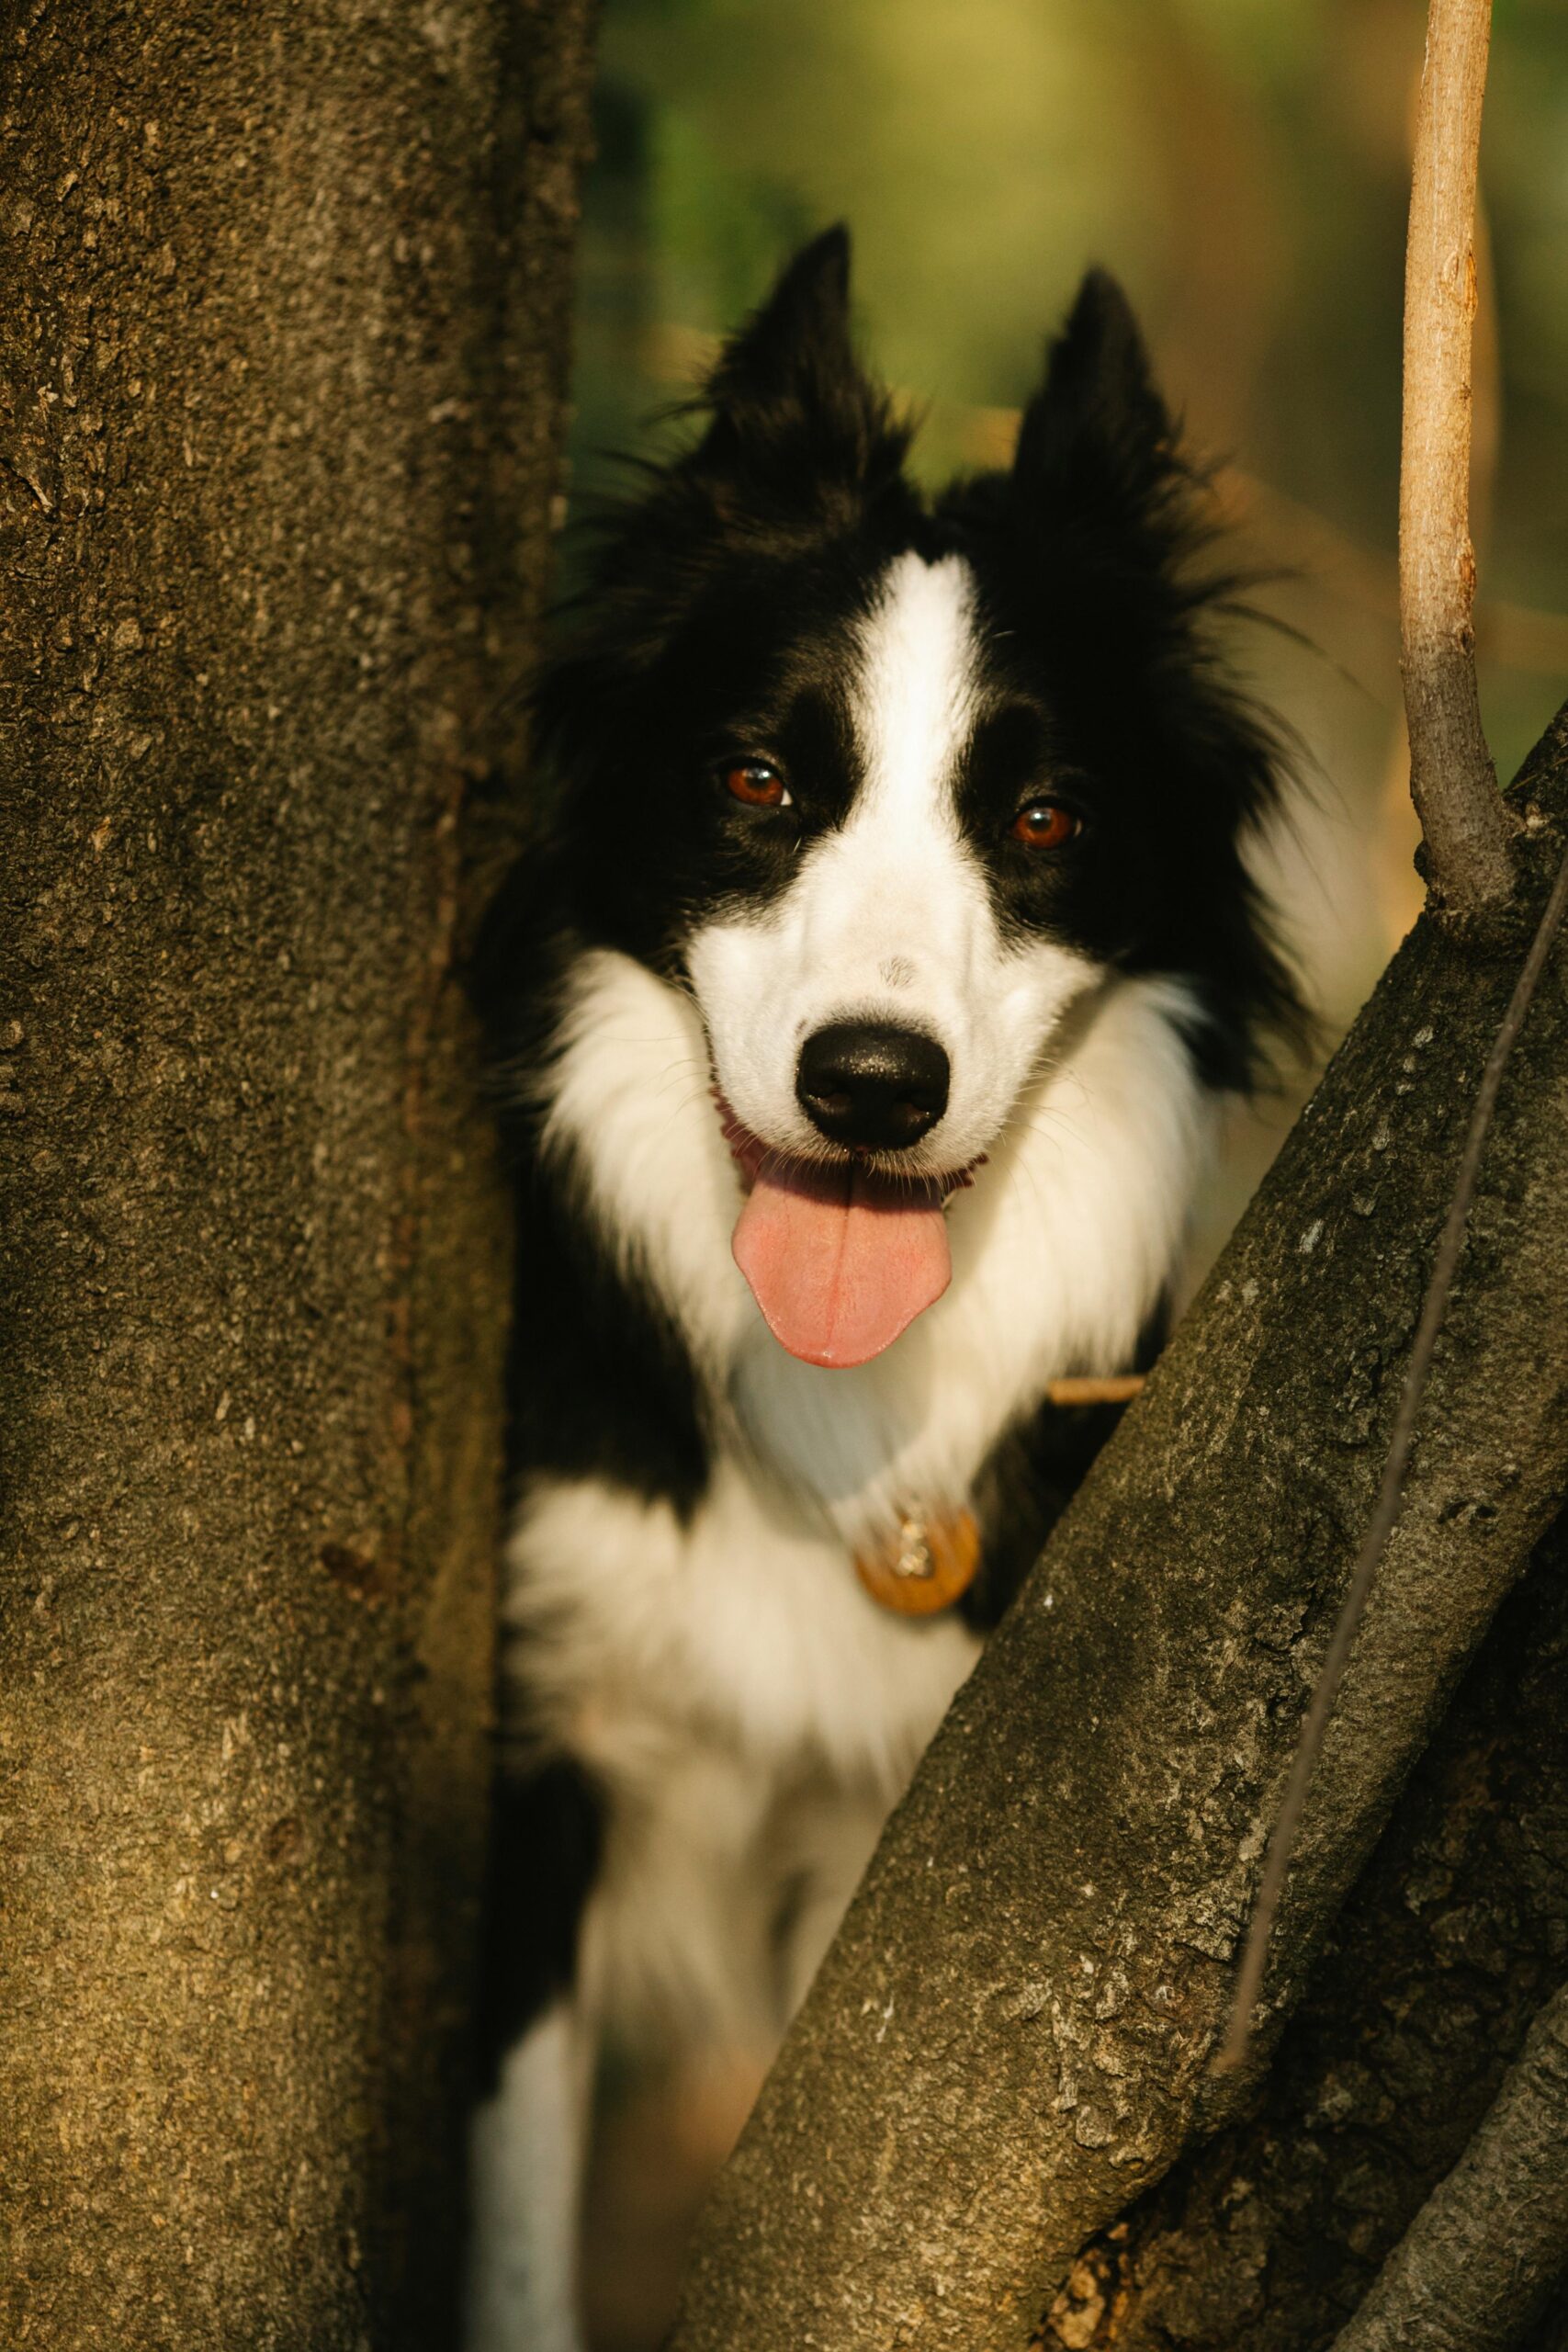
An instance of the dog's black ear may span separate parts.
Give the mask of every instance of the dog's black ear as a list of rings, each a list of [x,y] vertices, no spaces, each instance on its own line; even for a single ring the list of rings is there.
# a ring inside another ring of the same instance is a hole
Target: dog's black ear
[[[808,243],[785,266],[766,300],[727,344],[709,380],[708,395],[716,410],[733,413],[836,398],[845,379],[858,374],[850,338],[849,306],[851,248],[848,228],[840,222]]]
[[[908,430],[894,423],[886,396],[863,374],[855,356],[850,329],[850,236],[842,223],[816,237],[788,262],[767,299],[725,346],[704,391],[712,421],[690,464],[704,478],[740,477],[751,500],[773,508],[782,501],[811,504],[847,488],[864,492],[897,474],[908,445]]]
[[[1065,325],[1047,347],[1045,380],[1024,412],[1013,468],[1013,482],[1021,496],[1058,514],[1095,512],[1104,523],[1119,510],[1130,523],[1145,518],[1147,508],[1179,468],[1176,428],[1156,386],[1145,347],[1128,300],[1117,281],[1102,269],[1087,273]]]

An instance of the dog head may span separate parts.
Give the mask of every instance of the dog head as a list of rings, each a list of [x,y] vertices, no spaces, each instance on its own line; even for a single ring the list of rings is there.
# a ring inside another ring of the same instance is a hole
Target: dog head
[[[1102,273],[1087,277],[1024,417],[1012,469],[958,482],[928,508],[904,470],[908,432],[858,366],[848,332],[848,238],[835,230],[805,249],[719,360],[705,393],[705,431],[605,529],[578,628],[542,681],[538,721],[561,781],[566,893],[581,936],[636,956],[695,995],[731,1143],[753,1188],[736,1252],[780,1339],[816,1362],[850,1363],[886,1343],[945,1281],[940,1205],[1002,1132],[1077,1001],[1116,973],[1173,974],[1188,984],[1194,1063],[1211,1085],[1245,1083],[1262,1027],[1292,1005],[1239,846],[1274,789],[1269,734],[1218,675],[1203,625],[1219,589],[1194,577],[1196,492],[1123,296]]]

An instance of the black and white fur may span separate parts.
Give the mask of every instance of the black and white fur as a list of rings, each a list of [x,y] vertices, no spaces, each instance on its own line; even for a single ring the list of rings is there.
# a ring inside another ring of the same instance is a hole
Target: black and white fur
[[[477,2352],[565,2352],[572,2344],[573,2183],[592,2042],[605,2023],[768,2051],[804,1989],[897,1794],[1111,1417],[1043,1403],[1052,1378],[1133,1365],[1156,1330],[1221,1098],[1251,1080],[1262,1032],[1294,1012],[1240,848],[1275,793],[1270,737],[1221,677],[1204,633],[1216,586],[1192,578],[1194,490],[1122,295],[1102,274],[1088,277],[1024,420],[1013,469],[959,482],[928,506],[903,470],[908,434],[855,364],[847,330],[848,240],[834,231],[804,251],[716,366],[700,440],[610,520],[572,632],[538,688],[538,733],[553,781],[539,842],[493,919],[487,953],[521,1159],[519,1494],[504,1602],[508,1755],[497,1856],[497,2071],[478,2119],[469,2342]],[[774,1341],[729,1253],[741,1190],[711,1090],[772,1149],[825,1154],[795,1091],[801,1041],[845,1018],[889,1023],[939,1040],[952,1067],[946,1111],[904,1157],[912,1172],[974,1178],[949,1201],[952,1287],[880,1356],[851,1371],[799,1363]],[[923,1622],[885,1613],[859,1586],[851,1559],[914,1498],[977,1513],[987,1568],[960,1610]],[[1073,812],[1077,838],[1044,855],[1012,838],[1019,808],[1043,796]],[[720,782],[733,761],[761,761],[788,782],[787,806],[741,807]]]

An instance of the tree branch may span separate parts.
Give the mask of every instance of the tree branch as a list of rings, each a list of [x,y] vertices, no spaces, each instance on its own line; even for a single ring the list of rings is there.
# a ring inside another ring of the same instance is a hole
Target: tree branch
[[[1402,474],[1401,586],[1414,786],[1434,862],[1437,827],[1454,863],[1438,897],[1452,911],[1462,890],[1506,900],[1513,890],[1506,827],[1480,722],[1471,623],[1475,570],[1468,535],[1471,428],[1471,326],[1475,306],[1474,228],[1477,162],[1491,0],[1433,0],[1423,76],[1407,258],[1405,435]],[[1565,857],[1483,1075],[1459,1173],[1424,1303],[1376,1506],[1306,1714],[1244,1950],[1221,2070],[1241,2065],[1282,1886],[1337,1690],[1401,1500],[1418,1410],[1455,1273],[1497,1089],[1568,901],[1568,861]],[[1501,830],[1499,887],[1494,889],[1488,844],[1495,812]],[[1466,269],[1461,290],[1451,260],[1462,237]],[[1427,733],[1417,734],[1416,702],[1421,701]]]
[[[1231,2024],[1217,2064],[1228,2071],[1245,2063],[1252,2012],[1260,1988],[1272,1929],[1310,1787],[1341,1679],[1402,1500],[1419,1412],[1453,1282],[1461,1258],[1486,1138],[1502,1080],[1550,955],[1568,900],[1568,859],[1564,856],[1482,1076],[1458,1175],[1424,1301],[1377,1500],[1308,1710],[1274,1830],[1236,1981]]]
[[[1234,2126],[1189,2146],[1167,2179],[1080,2252],[1043,2328],[1049,2352],[1324,2352],[1427,2199],[1460,2160],[1522,2048],[1531,2022],[1562,1981],[1562,1923],[1568,1907],[1568,1713],[1561,1702],[1568,1663],[1568,1513],[1555,1522],[1493,1623],[1341,1912],[1255,2101]]]
[[[1426,840],[1431,892],[1445,913],[1471,916],[1506,901],[1514,889],[1508,820],[1482,727],[1474,660],[1473,607],[1476,567],[1469,530],[1472,327],[1476,300],[1474,220],[1480,131],[1490,32],[1491,0],[1432,0],[1419,103],[1406,258],[1400,514],[1402,664],[1410,745],[1412,789]]]
[[[1047,1389],[1048,1399],[1054,1405],[1064,1408],[1098,1404],[1129,1402],[1142,1391],[1146,1382],[1146,1375],[1134,1374],[1105,1376],[1066,1376],[1051,1382]]]
[[[1507,2352],[1540,2315],[1568,2259],[1568,1986],[1548,2003],[1529,2032],[1523,2051],[1461,2161],[1430,2197],[1385,2265],[1356,2315],[1336,2340],[1335,2352]]]

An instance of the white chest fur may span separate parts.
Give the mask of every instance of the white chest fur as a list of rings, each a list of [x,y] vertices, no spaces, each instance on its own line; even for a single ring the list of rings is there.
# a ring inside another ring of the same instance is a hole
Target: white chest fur
[[[724,1451],[776,1493],[768,1507],[832,1532],[850,1547],[885,1532],[902,1509],[961,1505],[996,1439],[1063,1373],[1121,1368],[1171,1271],[1209,1128],[1208,1103],[1178,1029],[1190,1001],[1179,984],[1161,979],[1111,982],[1071,1012],[974,1184],[948,1205],[954,1276],[948,1293],[878,1359],[852,1370],[825,1370],[793,1360],[773,1340],[729,1253],[739,1187],[709,1098],[709,1063],[700,1018],[689,999],[623,956],[588,955],[576,972],[547,1132],[547,1148],[563,1153],[610,1245],[652,1284],[688,1341]]]
[[[692,1001],[626,957],[597,952],[578,966],[555,1070],[546,1148],[562,1154],[609,1246],[655,1288],[686,1338],[718,1437],[711,1491],[684,1529],[671,1510],[593,1485],[539,1481],[525,1502],[514,1544],[512,1613],[545,1634],[529,1669],[559,1729],[617,1686],[624,1699],[707,1724],[761,1757],[813,1756],[846,1777],[897,1786],[973,1656],[968,1635],[953,1622],[914,1626],[885,1616],[857,1587],[847,1553],[910,1506],[961,1506],[994,1442],[1061,1373],[1122,1366],[1172,1266],[1206,1129],[1205,1099],[1176,1026],[1188,1003],[1173,982],[1113,982],[1072,1014],[988,1163],[949,1206],[954,1275],[948,1294],[876,1361],[851,1371],[824,1370],[794,1361],[773,1340],[729,1253],[739,1186],[710,1100],[706,1042]]]
[[[666,1503],[647,1504],[589,1481],[537,1481],[525,1502],[513,1544],[514,1576],[506,1609],[508,1629],[527,1632],[528,1686],[554,1732],[613,1779],[634,1772],[650,1745],[704,1735],[767,1772],[818,1770],[889,1797],[898,1790],[976,1652],[973,1638],[954,1616],[923,1623],[891,1616],[864,1594],[844,1549],[828,1533],[770,1504],[739,1464],[721,1460],[704,1501],[684,1527]]]

